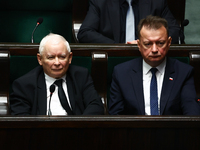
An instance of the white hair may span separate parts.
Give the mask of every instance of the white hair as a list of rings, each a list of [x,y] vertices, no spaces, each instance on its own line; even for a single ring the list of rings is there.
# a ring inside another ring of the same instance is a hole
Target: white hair
[[[49,40],[55,39],[55,40],[60,42],[61,41],[64,43],[68,51],[68,52],[72,52],[71,51],[69,44],[63,36],[56,34],[51,33],[49,34],[42,39],[40,43],[39,49],[39,53],[41,56],[45,48],[46,44]]]

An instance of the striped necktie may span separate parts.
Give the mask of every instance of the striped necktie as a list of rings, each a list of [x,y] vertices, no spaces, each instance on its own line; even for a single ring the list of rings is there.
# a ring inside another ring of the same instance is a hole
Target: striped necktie
[[[129,5],[128,12],[127,10],[126,23],[126,42],[135,40],[135,21],[134,14],[132,6],[132,0],[127,0],[127,1]]]

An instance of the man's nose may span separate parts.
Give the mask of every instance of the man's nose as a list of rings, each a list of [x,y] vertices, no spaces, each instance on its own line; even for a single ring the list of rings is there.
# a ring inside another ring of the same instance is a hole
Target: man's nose
[[[54,64],[59,65],[60,63],[58,56],[57,58],[56,56]]]
[[[155,42],[152,46],[152,50],[153,52],[157,52],[158,50],[158,48]]]

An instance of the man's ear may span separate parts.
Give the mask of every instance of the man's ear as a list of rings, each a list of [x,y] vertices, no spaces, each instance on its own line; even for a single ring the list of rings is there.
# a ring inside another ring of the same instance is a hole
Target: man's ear
[[[171,44],[172,39],[170,35],[168,38],[168,46],[172,45]]]
[[[73,53],[71,51],[69,54],[69,64],[71,64],[72,60]]]
[[[39,64],[42,65],[42,60],[41,62],[42,57],[38,52],[37,54],[37,59]]]
[[[139,49],[140,52],[140,50],[141,44],[139,39],[137,39],[137,45]]]

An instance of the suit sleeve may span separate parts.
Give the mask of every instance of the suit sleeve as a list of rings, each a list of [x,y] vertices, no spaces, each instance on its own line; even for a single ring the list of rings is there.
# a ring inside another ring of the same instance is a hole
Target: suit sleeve
[[[200,107],[197,102],[196,99],[196,95],[194,83],[193,73],[193,69],[190,69],[188,72],[187,76],[184,83],[183,84],[181,92],[181,105],[183,113],[183,115],[200,115]]]
[[[169,36],[173,37],[172,38],[172,44],[178,44],[179,42],[180,27],[179,26],[176,20],[173,15],[169,9],[168,4],[167,6],[167,2],[168,1],[164,0],[164,6],[161,16],[162,17],[166,19],[168,23],[169,31]]]
[[[28,101],[27,97],[32,96],[32,92],[27,92],[29,91],[27,86],[23,85],[23,81],[20,80],[20,79],[13,81],[13,92],[10,97],[10,104],[11,114],[14,115],[30,115],[31,113],[31,105],[30,101]]]
[[[104,108],[101,98],[98,94],[94,87],[94,86],[91,76],[90,77],[88,70],[85,75],[86,76],[82,76],[82,79],[84,79],[82,91],[83,101],[85,108],[83,112],[83,115],[103,115],[104,113]]]
[[[90,3],[89,9],[87,13],[86,17],[83,22],[78,33],[78,39],[80,43],[114,43],[114,40],[111,39],[105,36],[99,32],[100,24],[100,9],[98,5],[99,5],[99,0],[91,0]]]
[[[108,108],[110,116],[111,115],[118,115],[123,114],[124,108],[124,104],[123,97],[121,93],[120,87],[118,83],[117,75],[118,73],[117,74],[117,70],[115,67],[113,73],[112,77],[112,81],[110,91],[110,96]]]

